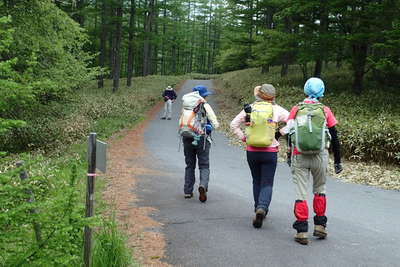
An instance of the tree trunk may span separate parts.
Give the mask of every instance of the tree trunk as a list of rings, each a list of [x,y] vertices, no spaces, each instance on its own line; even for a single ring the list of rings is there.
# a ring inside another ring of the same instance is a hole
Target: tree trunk
[[[115,52],[114,58],[115,64],[114,64],[113,85],[113,92],[116,92],[119,88],[119,83],[121,68],[121,57],[120,52],[121,48],[122,32],[122,28],[123,6],[123,0],[119,0],[118,5],[116,9],[117,20],[116,25],[115,44],[115,48],[114,52]]]
[[[150,69],[150,73],[153,75],[157,74],[158,68],[158,44],[157,42],[153,42],[150,47],[151,48],[150,61],[151,62]],[[154,36],[158,36],[158,15],[157,4],[157,0],[155,0],[152,8],[151,17],[151,32]]]
[[[106,0],[102,0],[101,21],[101,26],[100,43],[100,47],[99,64],[101,68],[105,68],[106,51],[107,31],[106,13],[107,9],[106,4]],[[98,81],[98,88],[103,88],[104,86],[104,75],[100,73]]]
[[[365,72],[367,53],[368,49],[368,45],[364,43],[360,43],[362,44],[353,44],[352,46],[353,58],[353,65],[352,63],[354,73],[353,82],[353,87],[352,85],[353,90],[357,95],[361,95],[361,94],[363,90],[363,79]]]
[[[306,62],[307,63],[300,64],[300,68],[302,72],[303,76],[303,81],[305,82],[308,78],[308,63]]]
[[[314,76],[315,77],[321,77],[322,68],[323,64],[322,58],[321,57],[317,59],[315,63]]]
[[[147,76],[150,72],[151,56],[150,38],[151,32],[151,28],[152,18],[154,10],[154,0],[149,0],[148,6],[146,6],[145,19],[144,28],[145,36],[143,50],[143,76]]]
[[[166,37],[166,28],[167,18],[166,20],[167,14],[167,8],[166,4],[167,0],[164,0],[163,5],[163,16],[162,35],[161,52],[161,75],[165,75],[166,73],[166,48],[165,50],[166,45],[167,44],[165,44],[167,40]]]
[[[269,70],[270,66],[267,64],[265,64],[261,66],[261,73],[264,74],[269,72]]]
[[[130,18],[129,25],[128,46],[128,52],[127,73],[127,87],[131,87],[132,83],[133,71],[133,59],[134,47],[133,40],[135,29],[135,13],[136,11],[135,0],[131,0]]]
[[[289,56],[290,56],[288,52],[286,52],[283,56],[283,62],[281,68],[281,77],[283,77],[287,75],[288,74],[289,62]],[[284,21],[285,25],[285,31],[286,33],[290,33],[291,29],[291,22],[289,17],[285,17]]]
[[[284,62],[281,66],[281,77],[283,77],[287,75],[288,74],[288,70],[289,64],[285,63]]]
[[[322,0],[321,3],[320,18],[319,41],[318,39],[319,47],[319,51],[315,66],[314,73],[314,77],[321,77],[323,62],[326,58],[326,56],[327,44],[325,39],[323,39],[327,32],[328,32],[329,20],[328,22],[329,17],[329,13],[327,10],[327,0]]]
[[[81,27],[84,27],[84,21],[85,23],[84,14],[85,0],[77,0],[76,3],[76,12],[74,16],[73,14],[73,19],[78,23],[79,23]]]
[[[114,3],[110,3],[109,6],[109,18],[108,29],[109,55],[109,67],[110,71],[109,78],[113,79],[114,70],[115,64],[115,27],[116,29],[115,20],[115,8]]]

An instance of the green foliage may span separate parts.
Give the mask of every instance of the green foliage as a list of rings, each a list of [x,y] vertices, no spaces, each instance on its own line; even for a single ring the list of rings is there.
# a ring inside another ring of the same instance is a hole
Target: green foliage
[[[82,203],[82,199],[84,184],[83,180],[85,176],[83,158],[78,155],[49,160],[40,156],[32,157],[28,155],[22,157],[28,163],[24,167],[30,177],[24,181],[19,178],[19,173],[22,169],[14,171],[11,165],[2,165],[0,177],[0,200],[2,204],[0,215],[0,248],[2,252],[2,266],[66,266],[79,265],[81,258],[82,230],[84,225],[90,222],[84,218],[84,207]],[[39,225],[41,234],[40,241],[34,238],[33,224]],[[94,223],[98,219],[94,218],[90,223]],[[28,199],[34,200],[28,202]]]
[[[323,77],[326,87],[326,93],[322,102],[330,107],[339,121],[338,128],[344,156],[349,159],[364,161],[372,161],[384,164],[400,164],[400,107],[396,90],[392,88],[383,88],[372,81],[366,84],[368,90],[361,96],[357,96],[348,93],[347,88],[350,74],[346,68],[340,71],[330,68]],[[222,100],[222,104],[233,116],[237,114],[245,103],[250,103],[254,101],[253,90],[254,86],[264,83],[271,83],[277,87],[277,103],[289,110],[294,105],[302,101],[304,97],[303,90],[303,80],[299,70],[295,66],[291,66],[288,77],[284,78],[280,77],[278,68],[272,68],[268,74],[263,75],[258,68],[237,71],[222,74],[218,82],[218,97]],[[231,106],[226,103],[233,103]]]
[[[24,126],[25,124],[22,120],[6,118],[5,119],[3,114],[10,109],[19,108],[23,108],[27,102],[29,102],[32,98],[32,93],[28,77],[31,71],[29,68],[25,72],[20,73],[15,70],[18,59],[17,57],[11,57],[5,56],[10,50],[11,45],[13,41],[13,35],[14,29],[10,25],[11,20],[10,17],[0,17],[0,95],[2,96],[0,99],[0,134],[4,133],[13,128],[19,128]],[[32,66],[35,62],[28,63]]]
[[[106,138],[118,130],[138,122],[144,117],[144,113],[160,101],[162,92],[167,85],[174,85],[186,77],[168,76],[148,76],[134,79],[134,87],[124,87],[116,93],[111,93],[111,81],[106,81],[105,88],[98,90],[93,82],[87,89],[80,91],[75,100],[67,105],[55,103],[37,112],[35,123],[28,122],[28,126],[17,131],[11,131],[6,142],[11,140],[28,143],[32,149],[44,148],[53,151],[49,156],[28,154],[24,156],[22,154],[0,158],[0,233],[0,266],[72,266],[80,266],[82,261],[83,225],[99,226],[99,234],[95,236],[95,266],[130,266],[129,250],[124,247],[125,241],[118,232],[115,221],[95,216],[89,220],[84,217],[84,200],[86,171],[86,145],[80,145],[73,149],[68,144],[82,142],[90,131],[96,131],[99,138]],[[19,178],[19,170],[15,170],[15,159],[25,159],[30,178],[24,181]],[[42,242],[36,242],[33,227],[34,223],[40,225],[42,234]],[[34,194],[35,202],[27,203],[29,190]],[[114,262],[115,265],[101,265],[105,262]],[[96,196],[96,207],[100,199]],[[24,129],[26,135],[22,135]]]
[[[77,91],[75,96],[68,102],[60,103],[54,102],[50,104],[35,106],[35,108],[27,108],[20,114],[25,118],[26,124],[25,128],[11,130],[7,133],[3,134],[0,140],[0,150],[12,152],[40,149],[47,151],[67,145],[84,139],[88,132],[95,131],[107,137],[117,130],[124,128],[135,123],[143,117],[143,111],[151,107],[159,101],[162,91],[166,86],[175,84],[185,78],[181,76],[149,76],[144,78],[142,77],[134,78],[132,87],[121,87],[117,93],[112,93],[112,89],[111,81],[106,81],[105,87],[101,89],[97,89],[94,82],[91,82],[88,89]]]
[[[222,42],[219,61],[222,67],[232,65],[228,61],[229,57],[235,58],[240,48],[246,48],[247,53],[243,53],[239,60],[241,65],[233,64],[232,70],[249,66],[256,67],[262,66],[264,72],[268,66],[280,64],[284,67],[288,64],[300,64],[304,79],[312,74],[308,68],[309,64],[316,62],[313,75],[320,76],[323,69],[322,62],[331,61],[336,61],[339,68],[343,60],[350,64],[353,75],[348,78],[353,81],[351,88],[360,95],[363,91],[363,82],[365,78],[365,74],[372,70],[374,75],[368,77],[387,85],[396,85],[400,80],[399,55],[399,22],[400,2],[396,0],[372,1],[349,1],[345,0],[329,1],[303,0],[260,1],[246,0],[228,0],[226,6],[227,17],[222,37]],[[282,67],[282,76],[286,73]],[[223,67],[222,71],[230,69]],[[228,64],[221,64],[221,62],[228,62]]]
[[[226,50],[225,49],[217,59],[217,66],[220,71],[223,72],[238,70],[245,68],[248,66],[246,62],[248,54],[246,50],[242,48],[238,47],[237,48],[233,48]]]
[[[66,14],[57,8],[51,0],[33,0],[31,1],[18,1],[11,4],[6,8],[0,3],[0,93],[1,97],[0,102],[0,150],[17,151],[25,149],[32,144],[36,144],[38,139],[42,138],[44,144],[51,140],[45,140],[50,136],[55,136],[54,131],[56,122],[44,117],[41,113],[48,113],[54,110],[54,101],[62,102],[70,99],[73,91],[94,78],[98,72],[98,68],[88,68],[93,56],[84,51],[84,46],[87,42],[87,38],[82,29]],[[22,136],[21,140],[8,139],[16,134]],[[33,136],[31,142],[23,142]]]

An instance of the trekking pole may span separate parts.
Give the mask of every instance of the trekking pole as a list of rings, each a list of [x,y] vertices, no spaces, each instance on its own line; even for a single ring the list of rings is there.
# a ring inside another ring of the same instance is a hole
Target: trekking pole
[[[205,150],[207,139],[207,130],[205,125],[204,128],[204,133],[205,131],[203,146],[203,150]]]

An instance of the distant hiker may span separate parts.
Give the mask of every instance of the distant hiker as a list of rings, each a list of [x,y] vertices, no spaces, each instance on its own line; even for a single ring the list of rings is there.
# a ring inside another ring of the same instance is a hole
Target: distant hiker
[[[182,115],[179,121],[179,132],[182,137],[184,148],[185,163],[186,163],[184,182],[184,198],[193,198],[193,190],[195,182],[196,157],[198,161],[200,175],[199,188],[199,200],[204,203],[207,199],[208,186],[210,173],[209,164],[209,153],[211,142],[211,138],[210,137],[212,130],[218,128],[219,124],[216,116],[211,106],[207,103],[205,98],[212,93],[203,85],[198,85],[192,89],[193,92],[186,94],[182,97],[183,103]]]
[[[171,120],[172,108],[172,104],[175,100],[177,97],[177,95],[173,88],[170,86],[168,86],[164,91],[162,95],[162,98],[163,96],[165,102],[164,107],[164,113],[161,119],[166,120],[164,119]]]
[[[272,84],[264,84],[254,88],[254,93],[256,101],[250,105],[245,105],[244,109],[234,118],[230,125],[231,129],[237,136],[240,139],[247,144],[247,161],[251,171],[253,182],[253,190],[255,214],[252,225],[256,228],[260,228],[268,212],[271,201],[272,195],[275,171],[277,166],[277,155],[279,144],[277,140],[281,135],[277,129],[278,122],[286,122],[289,112],[274,102],[276,94],[276,90]],[[241,124],[246,124],[245,135],[240,128]]]
[[[304,245],[308,244],[308,206],[306,201],[307,193],[307,185],[311,173],[313,180],[313,208],[315,213],[314,220],[315,227],[313,235],[321,239],[326,238],[327,234],[326,228],[327,218],[325,215],[326,207],[326,175],[328,164],[328,147],[331,142],[334,155],[334,165],[336,173],[340,173],[342,169],[340,155],[340,145],[336,128],[337,121],[330,108],[322,104],[319,100],[323,97],[325,89],[323,81],[318,78],[309,78],[304,85],[304,92],[307,97],[305,100],[292,108],[284,132],[289,132],[289,142],[291,145],[291,159],[289,163],[291,166],[297,196],[294,206],[294,213],[296,220],[292,226],[298,232],[295,236],[295,241]]]

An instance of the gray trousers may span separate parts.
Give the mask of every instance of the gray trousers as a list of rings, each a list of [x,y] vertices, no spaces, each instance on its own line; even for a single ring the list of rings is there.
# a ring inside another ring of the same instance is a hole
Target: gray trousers
[[[170,99],[166,101],[164,105],[164,112],[163,117],[170,118],[171,118],[172,110],[172,99],[171,101]]]
[[[210,143],[202,137],[195,147],[192,143],[194,139],[185,137],[183,139],[185,162],[186,163],[185,174],[184,193],[189,194],[193,192],[193,188],[195,183],[195,176],[196,162],[198,159],[198,164],[200,175],[200,179],[199,186],[203,186],[206,190],[208,189],[209,177],[210,173],[209,164],[209,157]],[[206,144],[204,149],[204,140]]]
[[[296,191],[296,200],[306,200],[307,194],[308,183],[310,179],[310,174],[312,175],[313,183],[313,193],[326,193],[326,178],[328,162],[328,152],[329,151],[325,150],[320,153],[315,155],[304,155],[306,154],[294,155],[292,157],[292,163],[291,167],[293,176],[293,181],[295,185]]]

